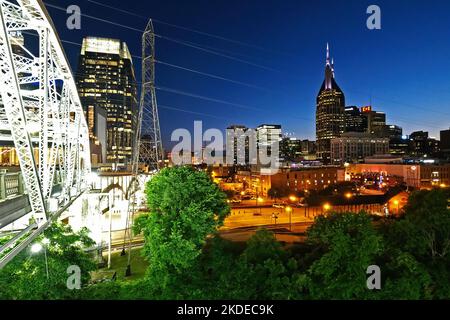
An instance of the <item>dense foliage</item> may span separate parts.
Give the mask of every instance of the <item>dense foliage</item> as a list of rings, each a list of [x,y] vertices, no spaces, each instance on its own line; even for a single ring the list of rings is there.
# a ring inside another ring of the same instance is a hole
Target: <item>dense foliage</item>
[[[229,213],[229,208],[226,202],[227,197],[218,187],[205,172],[195,170],[189,167],[177,167],[163,170],[148,183],[146,190],[149,213],[138,218],[135,224],[135,232],[144,234],[145,238],[144,254],[150,262],[149,275],[153,277],[164,284],[172,275],[182,273],[192,265],[200,254],[208,236],[212,234],[222,225],[225,218]]]
[[[83,251],[84,248],[92,246],[94,243],[88,236],[88,232],[85,228],[79,232],[73,232],[70,227],[62,224],[54,224],[45,231],[43,235],[36,239],[34,243],[42,243],[44,238],[48,240],[48,244],[45,245],[48,265],[49,278],[47,278],[45,252],[32,253],[29,247],[25,250],[2,269],[0,271],[0,299],[11,299],[16,300],[20,299],[29,300],[67,299],[76,297],[77,292],[67,289],[67,282],[68,276],[67,269],[71,266],[78,266],[81,271],[81,284],[86,285],[90,279],[90,272],[95,270],[96,266],[90,256]]]

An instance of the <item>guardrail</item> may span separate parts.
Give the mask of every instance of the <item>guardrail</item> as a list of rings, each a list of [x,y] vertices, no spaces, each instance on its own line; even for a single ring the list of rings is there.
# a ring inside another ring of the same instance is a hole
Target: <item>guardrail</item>
[[[25,187],[21,172],[8,173],[6,172],[0,172],[0,201],[19,196],[25,194]]]

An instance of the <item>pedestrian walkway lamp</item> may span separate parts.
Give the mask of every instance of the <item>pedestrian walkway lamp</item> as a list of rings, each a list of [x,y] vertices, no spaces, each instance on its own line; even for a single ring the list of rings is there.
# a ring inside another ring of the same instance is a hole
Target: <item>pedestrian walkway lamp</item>
[[[44,254],[46,271],[47,281],[49,278],[49,271],[47,255],[47,250],[46,246],[49,244],[49,240],[47,239],[45,239],[41,242],[45,245],[43,245],[40,243],[36,243],[31,246],[31,253],[33,254],[37,254],[44,250]]]

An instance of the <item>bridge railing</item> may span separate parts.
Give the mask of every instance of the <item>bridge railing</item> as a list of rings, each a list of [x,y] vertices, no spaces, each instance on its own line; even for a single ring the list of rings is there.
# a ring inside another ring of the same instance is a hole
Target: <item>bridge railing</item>
[[[4,172],[0,172],[0,201],[1,201],[18,196],[23,195],[25,191],[25,187],[21,172],[10,173]]]

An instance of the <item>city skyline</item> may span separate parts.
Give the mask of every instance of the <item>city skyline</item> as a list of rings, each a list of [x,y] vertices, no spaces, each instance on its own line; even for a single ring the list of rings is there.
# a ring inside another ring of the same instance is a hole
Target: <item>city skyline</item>
[[[450,299],[450,111],[446,111],[450,84],[445,71],[450,45],[435,40],[447,39],[444,17],[450,4],[437,1],[425,11],[422,3],[382,1],[375,5],[362,0],[302,2],[296,1],[211,0],[130,2],[98,0],[51,4],[57,0],[0,0],[0,243],[0,301],[70,300],[177,301],[162,308],[169,316],[207,318],[240,315],[269,315],[283,318],[279,300],[302,301],[437,300]],[[420,26],[424,17],[433,19]],[[223,300],[220,308],[213,305]]]
[[[324,7],[324,3],[308,4],[283,3],[275,12],[298,9],[294,15],[302,16],[303,20],[289,19],[271,32],[270,41],[260,43],[261,37],[253,28],[260,27],[264,9],[252,14],[251,3],[238,8],[255,26],[247,32],[236,34],[233,28],[224,27],[222,17],[216,22],[208,18],[208,26],[200,26],[193,20],[178,19],[177,10],[171,11],[163,5],[154,10],[148,10],[146,4],[133,4],[127,8],[113,1],[109,5],[136,13],[151,12],[150,16],[157,19],[155,23],[156,33],[174,39],[196,43],[212,50],[220,49],[224,55],[259,64],[257,67],[172,42],[157,37],[157,60],[237,81],[241,84],[215,79],[157,63],[157,91],[163,137],[166,146],[173,129],[186,128],[195,120],[203,120],[206,127],[224,129],[231,124],[236,123],[254,127],[262,123],[277,123],[283,125],[284,131],[304,139],[314,139],[315,96],[322,80],[325,44],[329,41],[338,69],[336,76],[347,98],[346,105],[371,105],[377,110],[386,112],[389,123],[401,125],[406,135],[418,130],[430,131],[430,135],[439,139],[439,131],[448,129],[449,116],[445,111],[445,102],[450,99],[445,89],[450,83],[438,72],[439,58],[428,60],[425,66],[422,58],[432,53],[445,56],[450,49],[441,44],[439,52],[432,37],[439,37],[445,28],[435,30],[429,39],[419,38],[424,45],[413,51],[406,41],[414,35],[408,33],[393,41],[394,33],[402,31],[402,23],[406,24],[407,20],[394,19],[395,15],[405,18],[408,14],[417,15],[420,6],[403,10],[406,3],[380,3],[383,13],[383,30],[370,31],[365,26],[365,3],[349,2],[345,7],[344,21],[335,29],[336,19],[329,11],[337,10],[336,15],[342,10],[327,2],[327,10],[318,10]],[[82,30],[69,30],[62,28],[60,38],[77,43],[83,37],[88,35],[119,38],[129,44],[136,68],[136,74],[140,74],[137,58],[140,54],[139,34],[124,27],[144,28],[146,20],[83,0],[79,4],[82,14],[98,17],[107,16],[109,21],[119,23],[123,26],[116,26],[82,16]],[[246,43],[243,45],[168,26],[159,21],[174,22],[176,17],[177,25],[222,36]],[[326,18],[328,27],[320,26],[309,16],[311,35],[305,35],[302,28],[307,12],[316,17],[319,12]],[[57,26],[64,23],[68,15],[50,5],[49,10]],[[66,42],[64,46],[75,70],[77,46]],[[351,42],[342,35],[350,25],[356,38]],[[419,36],[424,34],[429,26],[418,27],[419,23],[407,27],[417,30]],[[436,23],[446,23],[439,12],[435,9]],[[443,9],[447,4],[438,1],[434,7]],[[201,15],[211,7],[198,11],[197,16]],[[193,98],[192,95],[202,96],[211,100]],[[180,11],[185,8],[183,4],[176,4]],[[193,2],[193,7],[199,7],[201,2]],[[274,24],[280,19],[275,15]],[[289,28],[285,25],[300,25]],[[232,14],[225,10],[225,16]],[[383,39],[382,45],[375,45]]]

